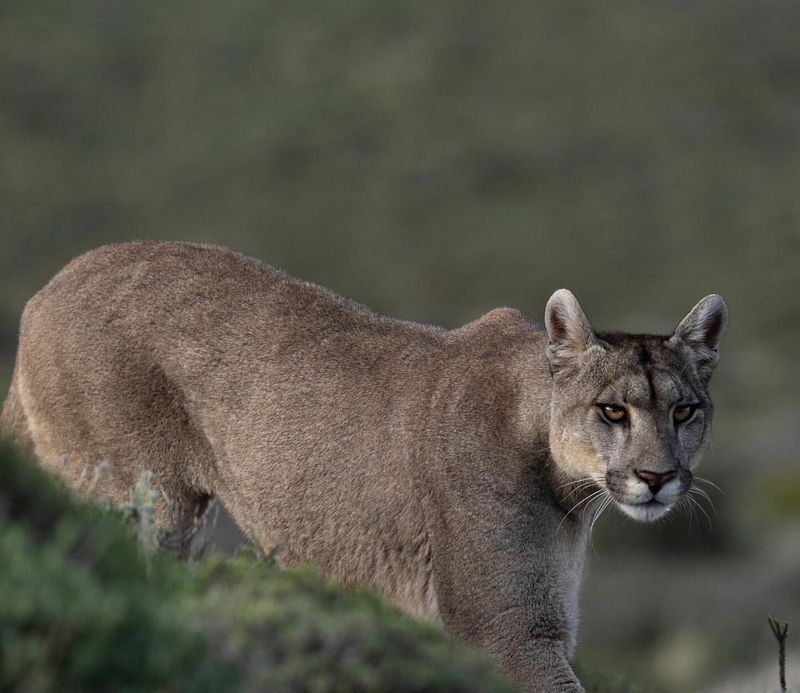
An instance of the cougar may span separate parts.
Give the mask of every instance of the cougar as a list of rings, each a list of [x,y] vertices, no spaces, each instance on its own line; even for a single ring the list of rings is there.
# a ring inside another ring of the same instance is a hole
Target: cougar
[[[23,313],[16,364],[0,425],[72,487],[90,487],[82,479],[102,462],[108,473],[96,476],[92,492],[125,504],[141,471],[150,470],[161,494],[157,522],[185,555],[196,519],[213,496],[219,497],[238,524],[266,548],[281,544],[284,565],[312,564],[346,585],[370,586],[412,615],[441,622],[451,633],[490,652],[512,679],[531,691],[582,691],[570,664],[576,641],[579,589],[589,528],[598,511],[611,503],[635,520],[655,521],[680,504],[693,484],[693,470],[709,438],[713,407],[707,389],[727,321],[726,303],[716,294],[702,299],[668,337],[595,332],[573,294],[561,288],[547,302],[543,328],[514,309],[500,308],[454,330],[381,317],[361,305],[226,248],[189,243],[135,242],[101,247],[72,261],[29,301]]]

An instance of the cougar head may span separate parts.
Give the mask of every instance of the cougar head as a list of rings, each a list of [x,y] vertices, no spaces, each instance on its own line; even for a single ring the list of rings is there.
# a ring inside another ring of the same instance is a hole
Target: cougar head
[[[582,489],[584,498],[589,490],[605,490],[625,514],[637,520],[652,521],[666,514],[687,492],[693,482],[693,472],[709,439],[713,408],[707,387],[718,358],[718,347],[727,325],[727,308],[722,298],[714,293],[702,299],[679,324],[671,336],[595,333],[574,295],[563,288],[552,295],[546,308],[545,320],[549,341],[547,352],[553,376],[551,400],[550,447],[558,476],[565,482],[563,489]]]

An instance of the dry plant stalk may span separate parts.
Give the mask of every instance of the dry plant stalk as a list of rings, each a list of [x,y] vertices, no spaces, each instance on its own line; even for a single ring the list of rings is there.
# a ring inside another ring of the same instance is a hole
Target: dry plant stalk
[[[135,523],[136,533],[141,544],[147,552],[151,552],[158,548],[158,540],[156,530],[156,503],[159,493],[152,487],[152,472],[143,470],[133,490],[131,501],[131,508]]]
[[[768,615],[768,622],[773,633],[779,645],[779,674],[781,690],[784,693],[786,692],[785,662],[785,645],[788,634],[788,623],[781,623]]]

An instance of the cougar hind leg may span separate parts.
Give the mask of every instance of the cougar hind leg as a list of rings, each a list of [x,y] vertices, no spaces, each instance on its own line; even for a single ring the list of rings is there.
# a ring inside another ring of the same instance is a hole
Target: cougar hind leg
[[[10,442],[16,444],[21,451],[27,454],[33,454],[33,442],[19,394],[17,386],[18,377],[15,369],[7,397],[0,413],[0,435]]]
[[[180,558],[185,560],[192,557],[193,547],[193,540],[202,526],[204,519],[213,496],[206,494],[187,492],[177,497],[166,495],[162,497],[160,506],[161,516],[156,518],[157,534],[157,543],[159,547],[173,552]]]
[[[33,369],[21,369],[3,412],[3,430],[10,428],[16,437],[26,432],[33,451],[44,467],[55,473],[76,492],[94,500],[106,500],[139,514],[133,494],[147,472],[152,495],[148,502],[155,505],[154,518],[134,518],[154,523],[153,529],[159,544],[185,558],[190,557],[193,538],[211,497],[216,476],[216,463],[209,442],[187,411],[182,394],[159,369],[131,368],[127,372],[116,370],[111,378],[96,368],[94,387],[90,387],[81,373],[53,367],[46,379]]]
[[[126,464],[117,469],[109,461],[101,461],[95,464],[85,462],[77,481],[72,485],[73,490],[93,500],[100,501],[109,500],[125,510],[141,540],[150,548],[166,549],[182,559],[189,559],[192,555],[194,538],[202,526],[203,519],[212,498],[210,494],[196,491],[185,486],[166,483],[150,469],[141,469],[137,479],[124,473]],[[75,470],[68,477],[75,478]]]

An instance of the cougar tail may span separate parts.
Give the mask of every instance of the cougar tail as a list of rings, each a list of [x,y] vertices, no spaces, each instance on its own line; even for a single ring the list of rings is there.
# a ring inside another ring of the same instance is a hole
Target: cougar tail
[[[33,453],[33,442],[18,390],[18,373],[16,367],[8,393],[0,415],[0,436],[9,441],[16,443],[22,452]]]

